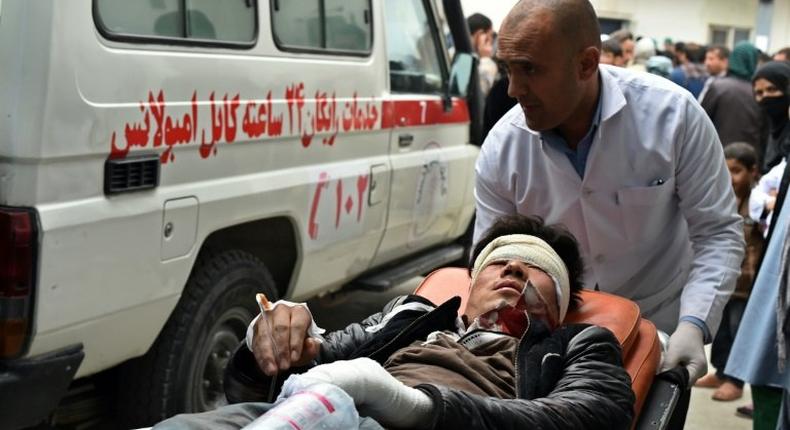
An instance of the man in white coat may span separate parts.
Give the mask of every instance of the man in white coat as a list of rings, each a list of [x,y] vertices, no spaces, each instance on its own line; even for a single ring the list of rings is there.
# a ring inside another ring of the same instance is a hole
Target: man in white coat
[[[510,81],[509,94],[520,102],[495,125],[483,145],[477,164],[475,240],[479,239],[498,216],[516,213],[541,216],[549,223],[564,223],[578,239],[587,264],[586,286],[636,300],[644,314],[661,329],[672,334],[663,369],[685,364],[693,382],[708,370],[702,344],[711,341],[720,323],[722,310],[734,288],[743,255],[742,228],[721,146],[711,121],[688,92],[663,78],[599,64],[600,42],[597,18],[588,0],[521,0],[506,17],[499,34],[498,59],[506,66]]]

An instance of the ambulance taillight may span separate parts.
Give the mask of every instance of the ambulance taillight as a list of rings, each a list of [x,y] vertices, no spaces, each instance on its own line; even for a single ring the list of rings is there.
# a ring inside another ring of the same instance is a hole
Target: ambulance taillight
[[[37,230],[35,211],[29,209],[0,207],[0,358],[15,358],[21,356],[24,352],[31,334],[35,267],[36,266]]]

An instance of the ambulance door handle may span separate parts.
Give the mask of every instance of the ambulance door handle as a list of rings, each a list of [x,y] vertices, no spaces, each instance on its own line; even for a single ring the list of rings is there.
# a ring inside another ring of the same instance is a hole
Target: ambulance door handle
[[[385,200],[389,191],[389,168],[387,164],[377,164],[370,167],[370,182],[368,198],[368,206],[374,206]]]
[[[410,134],[400,134],[398,138],[398,144],[400,148],[408,147],[412,144],[414,140],[414,136]]]

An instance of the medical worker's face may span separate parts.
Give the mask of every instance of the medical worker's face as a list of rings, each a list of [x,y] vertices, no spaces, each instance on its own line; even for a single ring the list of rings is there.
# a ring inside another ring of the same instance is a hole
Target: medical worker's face
[[[582,83],[589,70],[583,70],[583,56],[571,41],[560,32],[555,30],[554,19],[549,11],[538,10],[531,13],[530,17],[514,24],[504,23],[499,34],[497,58],[505,67],[509,80],[508,95],[517,99],[524,113],[528,127],[536,131],[547,131],[558,127],[568,121],[578,109],[583,96]],[[594,57],[594,67],[596,71],[599,58],[599,51],[595,50]]]
[[[526,282],[529,280],[545,303],[545,308],[540,312],[530,313],[530,317],[534,317],[545,320],[551,326],[555,326],[558,320],[558,306],[555,285],[551,277],[541,269],[523,262],[515,260],[504,260],[489,264],[481,270],[471,288],[469,299],[464,313],[468,318],[470,322],[475,318],[489,311],[501,308],[507,305],[516,306],[520,298]]]

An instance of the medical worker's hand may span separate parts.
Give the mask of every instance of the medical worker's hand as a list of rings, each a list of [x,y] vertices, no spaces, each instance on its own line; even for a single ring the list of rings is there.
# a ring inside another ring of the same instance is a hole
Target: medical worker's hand
[[[703,332],[699,327],[692,323],[685,321],[681,321],[672,335],[669,340],[667,353],[661,368],[661,372],[665,371],[677,366],[684,366],[688,370],[689,376],[689,387],[693,386],[697,379],[703,376],[707,373],[707,359],[704,351]]]
[[[283,306],[275,306],[272,310],[263,312],[255,324],[251,349],[260,369],[267,375],[271,376],[292,367],[304,366],[316,358],[320,351],[320,341],[307,335],[308,329],[312,323],[312,318],[310,312],[302,306]]]
[[[348,361],[338,361],[314,367],[304,374],[291,376],[283,386],[280,397],[287,397],[292,394],[291,390],[298,390],[314,381],[330,383],[339,387],[352,397],[361,415],[371,417],[387,428],[417,428],[428,424],[434,407],[432,399],[423,391],[406,386],[391,375],[377,362],[368,358],[359,358]]]

